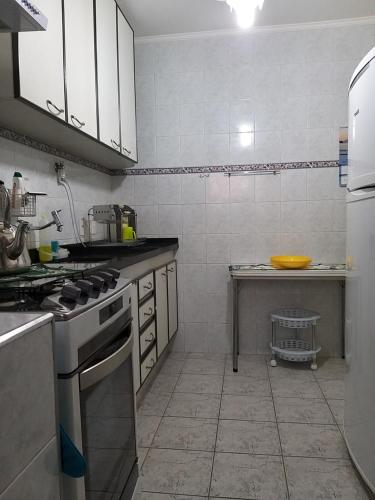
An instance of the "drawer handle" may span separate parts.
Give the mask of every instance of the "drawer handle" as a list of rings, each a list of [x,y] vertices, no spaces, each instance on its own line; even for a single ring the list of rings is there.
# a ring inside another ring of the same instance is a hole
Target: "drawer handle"
[[[132,151],[131,153],[131,150],[128,149],[124,146],[122,147],[123,151],[129,155],[131,155]]]
[[[153,313],[153,308],[151,307],[150,306],[147,313],[145,310],[144,315],[147,316],[151,316]]]
[[[84,126],[85,126],[85,122],[81,122],[77,117],[72,114],[71,117],[71,121],[72,123],[75,127],[80,129],[81,128]]]
[[[165,276],[166,278],[167,274],[166,272],[162,272],[161,274],[164,278]]]
[[[64,112],[64,109],[62,108],[57,107],[50,99],[46,100],[46,104],[49,111],[53,114],[57,116]]]
[[[152,289],[152,284],[149,280],[149,282],[146,283],[148,284],[143,285],[144,290],[145,289],[149,289],[148,290]]]
[[[111,142],[114,148],[119,149],[120,149],[120,146],[115,140],[111,139]]]
[[[150,337],[149,339],[145,339],[145,342],[149,343],[153,342],[153,341],[155,338],[153,332],[152,334],[151,332]]]
[[[150,360],[152,364],[153,365],[149,366],[146,365],[146,369],[151,370],[153,367],[155,363],[155,361],[152,357],[151,360]]]

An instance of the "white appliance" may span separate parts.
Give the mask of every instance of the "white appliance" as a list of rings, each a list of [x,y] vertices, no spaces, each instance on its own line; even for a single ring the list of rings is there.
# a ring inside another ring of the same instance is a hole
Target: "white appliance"
[[[47,28],[48,20],[38,8],[38,7],[28,0],[0,0],[0,32],[5,33],[12,32],[35,31],[45,31]]]
[[[349,155],[347,209],[348,228],[347,245],[347,263],[348,267],[346,305],[346,358],[347,370],[345,388],[344,432],[349,452],[359,472],[371,490],[375,493],[375,131],[375,47],[366,56],[357,67],[350,82],[349,99]]]

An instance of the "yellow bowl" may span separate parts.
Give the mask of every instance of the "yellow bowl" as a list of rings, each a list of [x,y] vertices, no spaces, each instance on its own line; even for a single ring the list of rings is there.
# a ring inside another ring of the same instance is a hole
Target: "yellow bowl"
[[[305,256],[290,256],[286,255],[284,256],[272,256],[270,259],[272,266],[279,269],[303,269],[307,267],[312,261],[311,257]]]

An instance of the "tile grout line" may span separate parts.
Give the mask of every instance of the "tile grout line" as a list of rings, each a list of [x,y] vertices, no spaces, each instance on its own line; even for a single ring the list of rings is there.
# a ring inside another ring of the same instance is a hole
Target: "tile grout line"
[[[223,366],[222,383],[218,413],[217,420],[217,426],[215,440],[213,449],[212,462],[210,478],[209,482],[208,487],[207,497],[209,498],[211,493],[212,480],[213,476],[214,463],[215,459],[217,443],[218,433],[220,421],[220,415],[222,402],[224,385],[225,375],[225,370],[226,366],[227,354],[224,359]]]
[[[286,470],[285,464],[284,455],[281,439],[279,427],[279,424],[277,415],[275,402],[273,392],[271,380],[269,364],[269,361],[266,361],[267,370],[272,400],[275,416],[276,426],[279,439],[280,450],[284,473],[287,495],[288,500],[290,500],[290,494],[289,487]]]
[[[313,373],[314,378],[319,387],[319,388],[323,395],[323,397],[328,407],[336,426],[337,427],[339,432],[343,439],[346,447],[346,442],[343,431],[342,431],[338,422],[333,412],[329,403],[319,382],[319,379],[317,378],[315,373]],[[329,380],[339,380],[337,379],[326,379]],[[342,398],[341,401],[343,401]]]

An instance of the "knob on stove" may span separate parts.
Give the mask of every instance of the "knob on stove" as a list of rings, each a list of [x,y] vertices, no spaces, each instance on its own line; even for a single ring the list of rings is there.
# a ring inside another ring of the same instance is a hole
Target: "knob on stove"
[[[87,280],[83,279],[80,279],[75,282],[75,286],[81,290],[84,293],[91,297],[93,295],[94,289],[94,284],[91,282]]]
[[[91,275],[86,278],[86,281],[88,281],[92,283],[94,288],[100,291],[102,291],[106,289],[107,287],[106,282],[102,277],[95,275]]]
[[[74,301],[78,299],[81,295],[81,289],[71,284],[67,284],[63,286],[61,293],[64,298]]]
[[[107,270],[106,268],[106,272],[111,274],[112,275],[114,279],[118,279],[120,276],[120,271],[116,269],[112,268],[108,268]]]
[[[104,280],[108,285],[111,284],[114,278],[112,274],[106,271],[97,271],[96,274],[98,276],[104,279]]]

